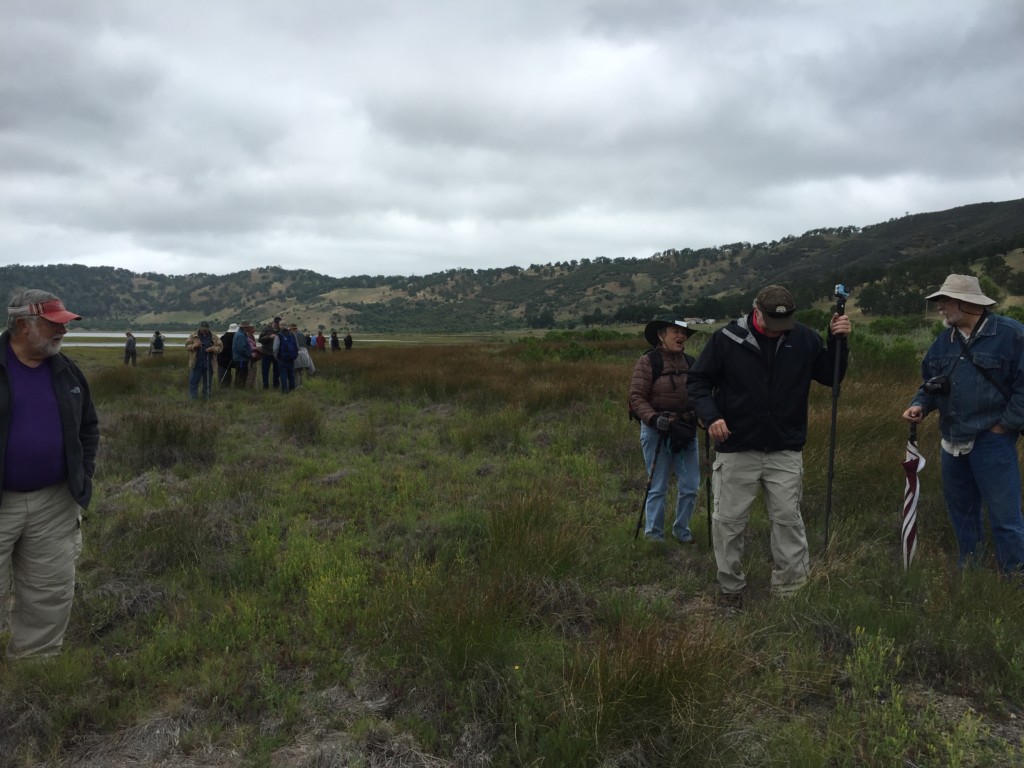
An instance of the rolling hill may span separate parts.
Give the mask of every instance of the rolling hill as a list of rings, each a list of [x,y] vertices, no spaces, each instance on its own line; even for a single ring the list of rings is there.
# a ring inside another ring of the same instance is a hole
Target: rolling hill
[[[249,318],[258,325],[278,313],[311,330],[319,326],[365,332],[390,332],[413,329],[423,332],[458,332],[641,322],[659,312],[674,311],[697,317],[727,317],[744,312],[757,288],[772,281],[788,285],[802,307],[826,303],[840,281],[853,290],[857,310],[868,315],[920,312],[922,294],[952,271],[974,271],[1009,304],[1024,296],[1024,201],[1020,200],[974,204],[939,212],[915,214],[864,227],[827,227],[765,243],[738,242],[699,250],[671,248],[647,258],[599,258],[481,270],[453,269],[424,276],[358,276],[338,278],[268,265],[229,275],[196,274],[174,276],[112,268],[64,265],[0,267],[0,290],[7,296],[17,286],[41,287],[57,294],[84,317],[82,328],[100,330],[159,327],[171,330],[191,328],[202,318],[218,326]]]

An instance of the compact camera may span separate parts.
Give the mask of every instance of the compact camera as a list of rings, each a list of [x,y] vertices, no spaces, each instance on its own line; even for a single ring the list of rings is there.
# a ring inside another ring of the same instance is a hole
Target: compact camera
[[[950,393],[950,382],[948,376],[937,376],[931,378],[924,382],[923,387],[926,394],[933,395],[944,395]]]

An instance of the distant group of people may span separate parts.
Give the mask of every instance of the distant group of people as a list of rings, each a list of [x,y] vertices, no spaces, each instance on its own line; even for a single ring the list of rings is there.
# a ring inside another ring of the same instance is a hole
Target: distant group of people
[[[333,328],[327,338],[321,329],[315,336],[300,331],[296,323],[284,324],[278,315],[257,333],[252,322],[231,323],[223,335],[214,334],[208,321],[202,321],[184,344],[188,354],[188,397],[193,400],[209,398],[216,381],[221,387],[256,388],[259,375],[264,389],[275,388],[287,393],[302,385],[303,376],[312,376],[317,372],[310,350],[325,351],[329,347],[333,352],[353,349],[353,337],[349,331],[341,338]],[[124,349],[124,365],[135,366],[137,361],[137,339],[131,331],[127,331]],[[165,339],[161,331],[156,330],[149,344],[149,356],[163,355]]]
[[[644,336],[652,346],[635,364],[629,391],[630,411],[641,421],[640,442],[649,478],[642,519],[647,540],[664,541],[666,494],[671,473],[677,477],[677,498],[671,532],[681,545],[694,542],[689,523],[695,507],[700,475],[695,421],[705,427],[717,450],[710,475],[714,500],[711,533],[722,606],[741,608],[748,581],[743,569],[744,541],[754,500],[761,492],[771,526],[772,593],[792,596],[809,579],[810,567],[807,538],[801,512],[803,466],[802,450],[807,438],[810,383],[832,386],[845,376],[849,351],[839,340],[852,332],[849,317],[833,313],[826,340],[794,318],[797,302],[785,287],[770,284],[757,294],[750,313],[715,331],[696,360],[684,352],[687,339],[695,332],[682,318],[662,317],[647,323]],[[988,513],[997,564],[1002,573],[1024,580],[1024,526],[1016,442],[1024,424],[1024,325],[989,311],[995,301],[984,295],[975,276],[950,275],[940,289],[925,298],[936,303],[948,330],[938,337],[922,362],[923,383],[902,418],[917,423],[935,409],[941,414],[943,494],[959,550],[958,565],[965,568],[982,560],[985,546],[984,508]]]
[[[207,321],[201,322],[197,331],[190,335],[185,346],[189,353],[189,398],[194,400],[200,398],[200,386],[203,400],[209,398],[216,368],[217,380],[222,387],[256,388],[259,375],[264,390],[275,388],[286,394],[302,385],[303,376],[312,376],[317,372],[310,350],[326,351],[328,340],[321,329],[315,336],[301,332],[296,323],[285,323],[277,315],[257,333],[252,322],[232,323],[220,338],[213,334]],[[331,331],[331,348],[334,352],[342,346],[336,331]],[[344,344],[347,350],[352,348],[352,334],[346,333]]]

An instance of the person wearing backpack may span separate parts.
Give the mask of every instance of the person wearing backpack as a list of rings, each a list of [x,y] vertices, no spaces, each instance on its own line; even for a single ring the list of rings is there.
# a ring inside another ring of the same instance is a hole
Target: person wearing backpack
[[[293,323],[287,327],[282,324],[274,342],[273,353],[278,362],[281,387],[282,393],[286,394],[295,389],[295,362],[298,356],[297,324]]]
[[[160,331],[158,329],[154,334],[150,343],[149,354],[151,356],[159,356],[163,354],[164,339]]]
[[[644,505],[645,536],[648,541],[662,542],[665,538],[664,525],[666,499],[670,475],[674,472],[677,486],[677,495],[672,533],[680,544],[695,544],[689,525],[696,504],[700,475],[695,416],[687,397],[687,377],[694,358],[684,352],[687,339],[696,332],[684,321],[671,316],[662,316],[651,321],[645,327],[644,336],[652,348],[639,358],[634,368],[629,389],[630,416],[640,421],[640,442],[650,482]]]

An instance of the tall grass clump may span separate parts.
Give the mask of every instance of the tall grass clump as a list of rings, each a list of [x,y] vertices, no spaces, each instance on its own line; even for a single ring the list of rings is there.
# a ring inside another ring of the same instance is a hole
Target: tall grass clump
[[[102,460],[112,464],[124,473],[135,474],[152,468],[166,469],[181,465],[205,465],[213,462],[216,458],[221,426],[210,410],[205,408],[159,408],[150,410],[136,402],[132,405],[140,410],[127,413],[105,427],[101,444],[103,448]]]
[[[443,442],[454,447],[467,454],[475,450],[509,452],[520,451],[524,448],[527,436],[525,428],[528,422],[524,412],[517,408],[507,407],[499,411],[488,410],[482,413],[474,412],[456,420],[451,420],[445,427],[441,438]]]
[[[113,400],[137,393],[140,389],[140,378],[138,369],[134,367],[122,366],[102,370],[89,377],[90,392],[95,401],[100,402]]]
[[[312,398],[299,396],[289,396],[281,406],[276,411],[276,415],[282,434],[301,444],[315,443],[321,435],[325,420],[322,410]]]

